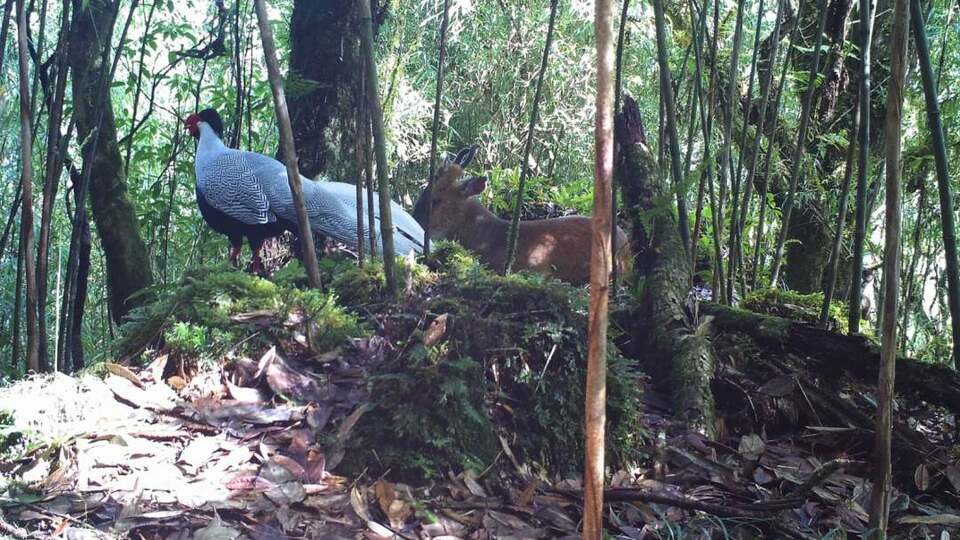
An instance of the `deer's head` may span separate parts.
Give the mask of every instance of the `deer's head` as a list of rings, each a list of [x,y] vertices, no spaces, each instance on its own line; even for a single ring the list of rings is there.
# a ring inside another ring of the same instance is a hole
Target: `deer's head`
[[[479,148],[475,145],[462,150],[452,159],[447,157],[437,172],[431,188],[425,189],[418,199],[414,209],[414,218],[426,228],[428,221],[431,236],[435,238],[453,238],[461,228],[468,225],[471,213],[468,211],[470,198],[485,190],[487,178],[483,176],[473,176],[464,178],[466,168],[474,158]]]

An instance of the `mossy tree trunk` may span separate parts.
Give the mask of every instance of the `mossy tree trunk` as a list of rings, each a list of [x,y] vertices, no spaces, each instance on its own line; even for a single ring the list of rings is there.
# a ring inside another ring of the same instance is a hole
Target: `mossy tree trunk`
[[[355,165],[350,157],[357,138],[355,120],[362,98],[360,91],[363,66],[360,48],[360,31],[355,11],[355,3],[341,0],[294,0],[290,28],[290,66],[284,85],[298,159],[298,167],[302,175],[313,178],[324,172],[341,180],[353,177]]]
[[[114,321],[120,323],[126,315],[138,302],[127,300],[131,295],[152,283],[152,273],[147,250],[140,234],[136,212],[130,200],[120,152],[117,142],[117,131],[110,94],[101,95],[101,80],[111,67],[103,52],[105,47],[113,50],[113,43],[101,43],[102,36],[109,36],[117,16],[119,3],[106,0],[73,0],[74,19],[72,23],[68,57],[72,74],[73,113],[79,141],[84,141],[83,156],[91,161],[83,165],[90,168],[90,202],[98,234],[105,255],[110,308]],[[98,136],[91,137],[100,119]],[[92,151],[87,147],[94,139],[97,145]]]
[[[647,147],[638,106],[633,99],[627,97],[617,119],[617,143],[620,149],[618,166],[625,210],[632,225],[632,248],[635,254],[637,279],[643,279],[642,293],[634,317],[632,342],[635,349],[630,356],[645,359],[648,366],[669,366],[669,373],[661,374],[669,379],[675,413],[692,429],[710,436],[715,434],[714,404],[710,384],[714,371],[714,358],[709,341],[695,332],[697,323],[687,302],[690,279],[690,262],[680,238],[670,199],[670,189],[661,183],[661,175],[657,174],[656,159]]]

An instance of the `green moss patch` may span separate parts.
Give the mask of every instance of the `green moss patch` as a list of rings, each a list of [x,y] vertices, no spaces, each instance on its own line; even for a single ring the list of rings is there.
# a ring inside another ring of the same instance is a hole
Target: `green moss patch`
[[[358,318],[340,307],[333,293],[298,288],[299,275],[295,267],[273,282],[224,266],[209,266],[190,270],[177,284],[154,287],[145,292],[153,299],[131,313],[130,321],[122,326],[118,350],[125,356],[134,354],[150,344],[164,343],[171,351],[211,358],[230,350],[247,350],[255,353],[274,343],[292,338],[292,333],[303,329],[290,321],[310,322],[310,348],[322,350],[333,348],[349,337],[359,336],[364,333]]]
[[[373,460],[397,473],[421,476],[436,476],[462,468],[484,470],[506,447],[524,463],[537,463],[546,471],[562,474],[581,470],[583,450],[583,412],[587,338],[586,334],[587,292],[537,275],[498,276],[488,271],[463,249],[448,243],[439,243],[427,265],[436,271],[435,283],[412,295],[384,324],[398,350],[370,381],[374,409],[360,420],[346,460],[351,467],[366,467]],[[638,446],[638,376],[611,345],[608,385],[608,447],[614,460],[623,460]]]
[[[819,317],[823,302],[823,294],[819,292],[810,294],[805,294],[779,289],[761,289],[747,294],[740,306],[746,309],[758,313],[791,319],[811,324],[819,324]],[[834,300],[831,304],[829,312],[829,328],[844,333],[848,333],[847,303],[839,300]],[[861,319],[861,328],[869,328],[869,323]]]

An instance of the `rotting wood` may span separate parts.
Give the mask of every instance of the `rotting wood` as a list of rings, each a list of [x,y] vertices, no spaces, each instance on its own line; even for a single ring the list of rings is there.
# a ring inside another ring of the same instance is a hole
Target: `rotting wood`
[[[636,309],[632,340],[637,351],[644,350],[651,365],[660,361],[669,368],[674,409],[688,427],[711,438],[716,435],[713,400],[710,383],[714,373],[714,358],[709,341],[696,333],[696,322],[688,305],[688,291],[690,280],[690,261],[679,236],[673,212],[662,209],[669,206],[669,189],[661,183],[656,171],[655,159],[645,144],[637,101],[627,98],[617,120],[617,136],[621,151],[619,166],[624,205],[632,227],[632,245],[636,258],[635,273],[646,278],[643,293]]]

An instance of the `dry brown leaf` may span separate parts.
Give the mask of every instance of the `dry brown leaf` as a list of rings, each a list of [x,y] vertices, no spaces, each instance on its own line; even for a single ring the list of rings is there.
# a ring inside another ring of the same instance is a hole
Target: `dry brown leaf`
[[[265,365],[263,371],[266,381],[273,392],[279,395],[289,397],[302,402],[317,401],[322,401],[328,396],[330,392],[319,387],[317,379],[303,374],[294,369],[280,356],[274,353],[272,360]]]
[[[226,487],[232,491],[253,492],[259,492],[267,490],[273,484],[257,475],[251,474],[245,474],[235,477],[226,483]]]
[[[370,520],[368,520],[366,524],[369,529],[375,536],[370,536],[368,532],[364,535],[369,539],[374,540],[378,540],[382,539],[386,540],[396,538],[396,536],[393,531],[377,522]]]
[[[938,525],[951,526],[960,525],[960,515],[950,514],[943,513],[945,514],[939,514],[923,516],[904,516],[894,520],[898,523],[903,524],[915,524]]]
[[[914,474],[914,482],[918,490],[922,491],[926,491],[929,489],[930,481],[930,476],[929,471],[925,464],[921,464],[916,467]]]
[[[745,459],[752,461],[758,460],[765,451],[766,445],[762,438],[756,434],[749,434],[741,437],[739,444],[738,451]]]
[[[960,491],[960,467],[953,465],[949,465],[943,471],[955,491]]]
[[[194,468],[198,468],[209,462],[213,455],[221,449],[221,440],[215,437],[202,436],[193,440],[184,448],[179,457],[178,463],[182,463]]]
[[[232,321],[240,323],[248,323],[268,325],[273,322],[273,319],[277,316],[275,311],[264,309],[243,313],[242,313],[231,316]]]
[[[194,540],[234,540],[240,537],[242,533],[240,531],[230,527],[224,526],[219,517],[215,517],[208,525],[194,532],[193,537]]]
[[[145,386],[138,376],[128,368],[119,364],[107,362],[103,364],[108,372],[128,380],[129,381],[139,388],[143,389]]]
[[[354,426],[365,413],[370,411],[374,407],[366,402],[358,406],[349,416],[342,421],[338,429],[337,438],[337,442],[341,444],[347,440]]]
[[[169,358],[168,354],[161,354],[156,357],[149,365],[148,369],[152,376],[152,380],[156,383],[163,382],[163,373],[165,372]]]
[[[149,392],[137,386],[128,379],[114,375],[110,375],[104,381],[107,387],[111,390],[118,400],[132,405],[139,408],[148,408],[160,410],[170,410],[175,407],[175,403],[167,396],[160,395],[158,392]]]
[[[384,515],[389,515],[389,509],[391,505],[397,498],[395,489],[392,483],[382,479],[375,482],[374,487],[374,491],[379,505]]]
[[[275,454],[271,459],[273,462],[286,469],[296,478],[302,480],[306,480],[304,467],[292,458],[279,454]]]
[[[445,313],[433,320],[423,335],[422,342],[425,347],[431,347],[440,341],[446,332],[449,315]]]
[[[224,375],[223,381],[228,390],[230,396],[239,402],[248,403],[256,403],[266,401],[267,398],[261,390],[257,388],[243,387],[234,384]]]
[[[527,485],[527,486],[521,494],[519,498],[517,504],[520,506],[528,506],[533,498],[536,490],[540,484],[540,480],[535,478]]]
[[[774,397],[784,397],[790,395],[796,388],[796,381],[794,377],[789,375],[783,375],[774,378],[768,381],[759,388],[758,392]]]
[[[364,495],[357,486],[350,491],[350,500],[351,506],[356,514],[362,519],[367,522],[371,520],[369,512],[369,508]]]
[[[470,470],[468,470],[463,473],[463,481],[468,490],[474,495],[480,497],[485,497],[488,495],[483,488],[476,480],[476,476],[474,472]]]

